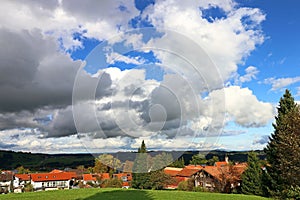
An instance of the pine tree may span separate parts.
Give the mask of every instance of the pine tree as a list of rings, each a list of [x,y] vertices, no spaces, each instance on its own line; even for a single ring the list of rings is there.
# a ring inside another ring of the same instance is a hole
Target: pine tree
[[[147,151],[146,146],[143,139],[140,149],[139,147],[138,149],[138,153],[134,162],[133,169],[133,176],[132,187],[134,188],[145,189],[149,189],[151,188],[150,179],[150,174],[148,173],[149,169],[149,165],[148,164],[150,159],[149,156],[152,157],[149,155],[147,155]]]
[[[248,155],[248,166],[244,173],[242,175],[242,181],[241,192],[245,194],[260,195],[262,195],[262,185],[261,181],[262,177],[262,170],[260,165],[259,160],[256,153],[254,152],[250,152]]]
[[[296,136],[298,134],[292,133],[297,131],[295,126],[300,123],[300,120],[297,121],[295,116],[299,114],[299,110],[289,90],[286,90],[282,98],[280,99],[279,106],[277,109],[278,113],[275,118],[275,122],[273,125],[274,129],[274,133],[272,133],[265,151],[267,158],[268,164],[266,167],[268,173],[264,176],[263,183],[265,188],[265,194],[273,196],[281,196],[286,189],[290,186],[290,181],[286,175],[286,171],[290,171],[291,168],[294,168],[297,163],[287,162],[286,161],[287,158],[292,159],[290,158],[296,155],[291,155],[291,152],[295,153],[295,149],[297,145],[291,145],[291,140],[297,141]],[[300,165],[295,167],[300,167]],[[295,118],[292,120],[290,119]],[[299,138],[299,132],[298,135]]]
[[[138,153],[147,153],[146,146],[144,142],[144,140],[143,140],[140,148],[138,149]]]

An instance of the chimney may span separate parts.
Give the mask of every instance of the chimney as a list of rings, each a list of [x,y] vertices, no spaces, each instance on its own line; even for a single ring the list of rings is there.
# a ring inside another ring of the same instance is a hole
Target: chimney
[[[229,159],[227,155],[225,157],[225,162],[228,163],[229,163]]]

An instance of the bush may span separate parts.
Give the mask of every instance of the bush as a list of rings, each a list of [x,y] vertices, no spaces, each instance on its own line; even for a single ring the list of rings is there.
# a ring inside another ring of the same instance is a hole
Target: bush
[[[290,188],[287,188],[289,189],[283,191],[283,198],[293,200],[300,200],[300,187],[298,186],[290,186]]]
[[[187,191],[188,191],[188,182],[186,181],[181,181],[178,185],[178,190]]]
[[[105,180],[102,185],[102,187],[107,188],[121,188],[122,186],[122,181],[116,178],[112,178],[112,179]]]
[[[178,185],[178,190],[189,191],[193,191],[194,189],[194,179],[192,178],[190,179],[189,179],[185,181],[180,182]]]
[[[193,190],[195,192],[209,192],[209,190],[203,187],[201,187],[197,186],[199,187],[194,187]]]
[[[94,182],[87,182],[86,184],[92,187],[96,188],[100,185],[96,184],[92,183]]]
[[[24,188],[24,192],[32,192],[34,189],[32,184],[26,184]]]

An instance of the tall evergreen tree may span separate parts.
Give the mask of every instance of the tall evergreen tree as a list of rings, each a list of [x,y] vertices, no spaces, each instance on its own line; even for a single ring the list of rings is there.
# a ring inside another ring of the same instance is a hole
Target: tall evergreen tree
[[[147,151],[146,146],[144,141],[143,139],[141,146],[138,150],[138,153],[147,153]]]
[[[140,149],[139,147],[138,150],[138,152],[136,158],[134,162],[133,169],[133,176],[132,187],[134,188],[145,189],[149,189],[151,188],[150,179],[150,174],[148,173],[149,169],[150,166],[148,165],[150,157],[148,156],[152,157],[149,155],[147,155],[147,151],[146,146],[143,139]]]
[[[242,175],[242,181],[241,192],[245,194],[260,195],[262,195],[262,185],[261,181],[262,177],[262,171],[259,160],[256,153],[254,152],[250,152],[248,155],[248,166],[244,173]]]
[[[286,158],[290,158],[291,152],[295,152],[296,145],[290,145],[291,139],[296,140],[295,135],[293,132],[297,131],[295,125],[300,123],[300,121],[296,121],[295,115],[299,114],[299,110],[289,90],[286,90],[282,98],[280,99],[278,108],[277,109],[278,112],[273,125],[274,129],[274,133],[272,133],[266,148],[265,147],[265,152],[267,157],[268,165],[266,166],[267,170],[267,173],[264,178],[264,186],[268,195],[275,196],[281,196],[284,190],[286,190],[289,183],[288,178],[284,175],[287,169],[293,168],[294,163],[285,162]],[[294,114],[294,121],[290,119]],[[297,167],[300,168],[299,164]],[[291,129],[292,126],[294,130]]]

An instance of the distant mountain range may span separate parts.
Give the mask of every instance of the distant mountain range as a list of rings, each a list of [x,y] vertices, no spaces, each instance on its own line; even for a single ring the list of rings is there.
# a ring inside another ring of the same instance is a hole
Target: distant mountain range
[[[93,166],[95,158],[93,154],[47,154],[24,152],[19,152],[0,150],[0,169],[5,169],[10,170],[15,169],[20,166],[23,166],[33,171],[50,171],[55,168],[58,169],[71,168],[75,168],[80,165],[87,167]],[[220,161],[224,160],[226,154],[228,156],[230,161],[239,162],[243,162],[247,161],[247,155],[248,151],[233,151],[213,150],[211,151],[184,151],[186,152],[178,151],[174,151],[166,152],[172,154],[174,158],[179,158],[183,157],[186,165],[187,163],[188,165],[193,155],[200,153],[206,155],[206,159],[210,159],[214,156],[218,156]],[[127,160],[133,161],[135,159],[136,153],[130,152],[119,152],[115,153],[109,153],[111,154],[119,159],[123,162]],[[263,151],[257,150],[260,159],[265,159],[265,155]],[[155,156],[163,151],[151,151],[150,154]]]

